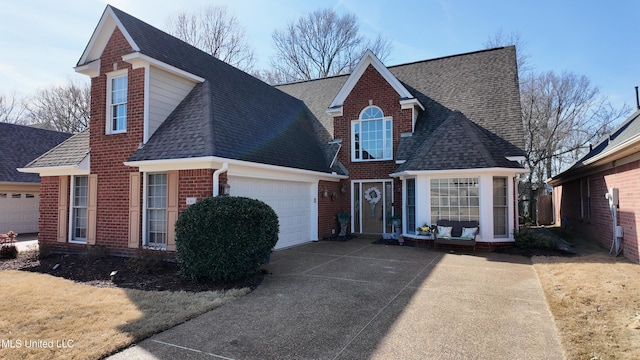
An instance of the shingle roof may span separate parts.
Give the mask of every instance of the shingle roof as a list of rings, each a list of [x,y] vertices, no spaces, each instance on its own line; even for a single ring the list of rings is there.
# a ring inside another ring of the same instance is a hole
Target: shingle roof
[[[74,166],[79,164],[89,153],[89,129],[85,129],[85,130],[68,138],[68,139],[56,146],[32,161],[24,167],[27,168],[42,168],[64,166]]]
[[[424,148],[425,141],[433,143],[438,141],[434,132],[448,119],[463,118],[469,120],[482,130],[484,140],[480,144],[485,147],[493,159],[492,163],[502,164],[508,167],[520,167],[513,163],[504,163],[506,156],[522,156],[524,143],[514,46],[510,46],[389,67],[390,72],[400,80],[403,84],[426,108],[417,119],[413,136],[402,138],[396,153],[396,160],[410,160],[415,157],[430,156],[432,162],[439,158],[416,151]],[[325,111],[348,77],[346,75],[330,78],[278,86],[279,89],[303,100],[319,120],[331,132],[333,119]],[[406,170],[416,170],[412,167],[424,163],[418,159],[414,161],[407,161],[402,168]],[[431,163],[432,168],[446,168],[448,162],[444,157],[438,167]],[[456,110],[465,116],[454,116]]]
[[[521,168],[517,163],[507,160],[497,147],[500,142],[495,136],[476,124],[470,121],[465,115],[458,111],[453,111],[433,132],[426,141],[416,141],[419,146],[410,158],[397,169],[397,173],[407,170],[440,170],[486,168]]]
[[[610,134],[604,138],[584,156],[563,172],[553,177],[553,180],[557,180],[567,176],[574,172],[588,167],[589,163],[599,156],[612,152],[631,140],[640,138],[640,110],[637,110]],[[637,146],[638,141],[632,142]]]
[[[2,144],[2,150],[0,153],[0,182],[40,182],[39,174],[22,173],[18,172],[15,168],[21,168],[31,161],[49,150],[71,136],[71,134],[25,126],[4,123],[0,123],[0,144]]]
[[[158,129],[144,146],[132,155],[128,161],[135,161],[213,156],[330,173],[330,160],[325,158],[323,149],[314,132],[313,118],[304,103],[178,39],[113,7],[115,14],[143,54],[204,78],[204,83],[197,85]]]

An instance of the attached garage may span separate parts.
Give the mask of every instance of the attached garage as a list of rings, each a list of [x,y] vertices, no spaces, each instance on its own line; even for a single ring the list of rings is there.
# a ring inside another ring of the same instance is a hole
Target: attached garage
[[[314,209],[314,190],[312,183],[304,182],[258,179],[245,177],[229,176],[228,182],[231,187],[231,196],[243,196],[260,200],[272,207],[278,216],[280,228],[279,240],[275,248],[280,249],[305,243],[315,239],[312,234],[317,232],[317,213]]]
[[[12,230],[18,233],[33,233],[38,232],[38,216],[39,196],[39,192],[0,191],[0,233],[5,233]]]

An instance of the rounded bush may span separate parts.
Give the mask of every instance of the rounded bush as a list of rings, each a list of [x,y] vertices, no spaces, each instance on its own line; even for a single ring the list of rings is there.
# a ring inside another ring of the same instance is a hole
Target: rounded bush
[[[279,226],[277,214],[270,206],[261,201],[242,197],[213,197],[204,199],[186,209],[179,217],[176,223],[176,236],[177,258],[181,273],[184,277],[199,281],[222,281],[242,279],[256,272],[275,246],[278,239]]]

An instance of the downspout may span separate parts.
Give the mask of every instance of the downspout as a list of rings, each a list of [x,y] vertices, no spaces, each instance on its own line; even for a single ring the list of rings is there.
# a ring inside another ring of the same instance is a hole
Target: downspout
[[[221,168],[214,171],[213,176],[213,195],[214,197],[219,196],[219,189],[220,191],[219,182],[219,175],[222,173],[226,172],[228,169],[228,163],[224,161]]]

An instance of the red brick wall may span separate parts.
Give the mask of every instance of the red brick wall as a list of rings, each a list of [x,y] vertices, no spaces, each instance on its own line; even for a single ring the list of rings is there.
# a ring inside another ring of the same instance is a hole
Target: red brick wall
[[[58,218],[58,205],[59,183],[59,179],[56,175],[55,177],[45,176],[46,177],[41,177],[39,211],[39,230],[38,239],[41,244],[55,244],[57,240]],[[66,221],[66,219],[61,220]]]
[[[179,213],[181,213],[188,207],[186,204],[186,198],[191,197],[195,197],[198,201],[212,196],[213,178],[214,169],[199,169],[197,170],[183,170],[179,171],[179,190],[178,194],[179,204]]]
[[[118,252],[127,252],[128,211],[129,203],[129,173],[139,169],[128,167],[123,164],[136,149],[143,140],[144,104],[144,69],[133,70],[129,64],[121,60],[122,56],[132,50],[120,31],[116,28],[102,55],[100,75],[92,79],[91,100],[90,146],[91,150],[91,174],[98,174],[97,222],[96,245],[104,245]],[[113,72],[115,67],[117,70],[128,69],[128,93],[126,133],[106,135],[105,130],[106,126],[107,82],[107,77],[106,73]]]
[[[347,200],[348,198],[349,185],[348,180],[342,180],[338,182],[320,181],[318,187],[318,239],[321,240],[330,238],[337,235],[340,231],[340,227],[337,221],[336,214],[340,212],[350,213],[350,206]],[[327,198],[323,197],[323,193],[326,188],[329,195]],[[341,192],[343,185],[346,191],[345,194]],[[331,194],[336,194],[332,198]]]
[[[570,225],[587,237],[608,250],[613,239],[613,221],[608,201],[604,196],[610,187],[614,187],[619,189],[618,225],[623,227],[624,231],[623,246],[624,255],[633,262],[640,262],[640,255],[638,249],[640,217],[640,161],[634,162],[596,173],[588,176],[588,185],[590,192],[590,205],[591,215],[589,219],[587,208],[581,215],[580,188],[581,184],[580,179],[574,180],[554,188],[554,205],[556,213],[556,222],[559,226],[561,217],[568,217]],[[582,196],[585,204],[587,204],[587,178],[582,178]]]
[[[395,162],[395,157],[401,134],[412,131],[412,109],[401,109],[399,94],[393,89],[373,66],[369,65],[360,79],[343,103],[343,116],[334,117],[334,137],[342,139],[342,147],[337,159],[349,170],[350,180],[373,179],[390,179],[389,174],[395,172],[398,166]],[[351,121],[358,119],[362,110],[370,105],[368,100],[372,100],[372,105],[381,108],[385,116],[393,116],[393,149],[394,161],[351,162]],[[397,179],[393,179],[394,199],[395,214],[401,214],[401,182]],[[345,209],[350,209],[351,198],[348,192],[344,200]]]

